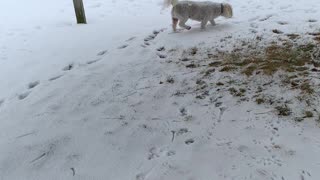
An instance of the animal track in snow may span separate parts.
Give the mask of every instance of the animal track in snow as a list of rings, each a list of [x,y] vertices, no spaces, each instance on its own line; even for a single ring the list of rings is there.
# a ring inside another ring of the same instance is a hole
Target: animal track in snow
[[[136,175],[136,180],[144,180],[145,179],[145,175],[142,173],[140,173]]]
[[[101,56],[105,55],[108,51],[109,50],[103,50],[105,51],[100,51],[97,55],[97,56]]]
[[[169,151],[166,153],[168,157],[169,156],[173,156],[177,153],[176,152],[172,150],[170,151]]]
[[[259,19],[259,21],[265,21],[271,18],[272,17],[274,16],[272,15],[267,15],[263,18]]]
[[[18,99],[21,100],[26,99],[24,98],[28,97],[31,92],[29,91],[24,93],[23,93],[19,95],[18,94]]]
[[[72,171],[72,175],[75,176],[75,167],[74,169],[73,167],[69,169]]]
[[[159,149],[155,147],[152,147],[149,151],[148,160],[151,160],[156,158],[160,158],[162,156],[173,156],[177,153],[176,152],[172,150],[168,151],[163,149]]]
[[[58,79],[62,77],[64,75],[58,75],[56,76],[55,76],[51,78],[49,78],[49,81],[53,81]]]
[[[163,46],[158,48],[157,47],[157,51],[161,52],[159,51],[165,51],[165,47]]]
[[[101,60],[102,59],[97,59],[96,60],[86,61],[88,62],[85,64],[91,65],[89,64],[93,64]]]
[[[188,114],[186,108],[185,107],[181,107],[179,110],[181,114],[181,116],[186,116]]]
[[[248,147],[244,145],[240,145],[237,149],[239,152],[243,152],[248,150],[249,148]]]
[[[143,40],[146,42],[150,41],[154,39],[155,39],[156,35],[157,34],[152,34],[150,35]]]
[[[311,177],[311,175],[308,171],[302,170],[302,174],[305,175],[309,175],[307,176]]]
[[[148,160],[151,160],[157,157],[160,157],[159,153],[155,147],[152,147],[149,151]]]
[[[72,63],[69,64],[62,69],[64,71],[68,71],[73,69],[74,68],[74,64]]]
[[[161,54],[157,54],[159,58],[163,59],[167,57],[167,55]]]
[[[128,39],[127,38],[126,42],[132,41],[132,40],[136,39],[136,37],[132,37]]]
[[[221,122],[222,117],[225,112],[227,109],[226,107],[220,107],[219,109],[220,111],[218,119],[218,122]]]
[[[123,49],[129,46],[128,44],[125,44],[119,47],[117,48],[119,49]]]
[[[4,101],[3,99],[0,99],[0,107],[3,105]]]
[[[40,82],[38,81],[33,81],[35,82],[30,82],[28,85],[28,89],[32,89],[37,86],[38,86]]]
[[[186,128],[181,128],[176,132],[177,136],[179,135],[182,135],[189,132],[190,131]]]
[[[185,144],[189,145],[194,143],[194,139],[189,139],[185,141]]]
[[[153,33],[148,36],[144,38],[144,45],[141,46],[143,47],[148,46],[151,44],[149,42],[153,40],[157,37],[159,33],[163,32],[165,29],[162,29],[158,30],[154,30]]]
[[[273,29],[272,32],[276,34],[283,34],[285,32],[281,32],[283,31],[277,29]]]
[[[313,23],[318,21],[315,19],[309,19],[307,22]]]
[[[281,25],[287,25],[289,23],[285,21],[278,21],[277,23]]]

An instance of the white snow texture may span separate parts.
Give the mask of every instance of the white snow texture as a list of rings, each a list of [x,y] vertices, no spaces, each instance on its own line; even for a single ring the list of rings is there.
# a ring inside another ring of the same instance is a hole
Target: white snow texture
[[[88,24],[84,25],[76,25],[72,0],[0,0],[0,180],[67,179],[142,180],[272,180],[320,180],[320,130],[317,122],[307,121],[298,124],[291,119],[280,118],[267,107],[259,106],[252,102],[244,102],[240,105],[230,96],[223,98],[219,104],[210,104],[208,100],[197,100],[189,87],[197,70],[183,68],[174,63],[167,63],[170,59],[175,62],[180,60],[178,55],[169,58],[167,52],[171,49],[185,49],[196,46],[200,48],[220,48],[222,38],[231,37],[230,42],[234,39],[254,39],[259,35],[274,37],[273,29],[279,29],[287,33],[303,33],[319,29],[320,5],[319,0],[226,0],[234,7],[234,19],[218,18],[215,26],[207,25],[206,30],[200,30],[199,22],[187,21],[192,29],[173,34],[171,27],[170,9],[162,9],[162,0],[84,0]],[[211,99],[219,99],[219,92],[210,92]]]

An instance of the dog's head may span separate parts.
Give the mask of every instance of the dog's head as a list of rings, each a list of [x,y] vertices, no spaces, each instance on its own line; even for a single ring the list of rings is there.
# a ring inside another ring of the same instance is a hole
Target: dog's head
[[[223,12],[222,16],[227,17],[225,18],[229,18],[233,17],[233,10],[231,5],[227,3],[223,3]]]

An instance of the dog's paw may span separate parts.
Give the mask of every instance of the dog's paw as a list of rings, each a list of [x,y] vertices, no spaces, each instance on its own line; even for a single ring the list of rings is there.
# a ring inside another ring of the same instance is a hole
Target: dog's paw
[[[188,30],[191,30],[191,27],[189,26],[185,28]]]

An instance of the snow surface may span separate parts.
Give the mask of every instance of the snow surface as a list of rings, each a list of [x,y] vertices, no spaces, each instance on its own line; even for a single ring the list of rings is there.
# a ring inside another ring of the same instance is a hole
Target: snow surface
[[[217,107],[206,100],[194,99],[195,93],[184,93],[193,90],[192,85],[198,72],[180,67],[177,62],[181,59],[178,55],[169,57],[156,49],[163,46],[168,50],[173,48],[180,49],[196,46],[200,48],[220,48],[222,38],[231,37],[231,42],[224,45],[232,47],[233,39],[253,39],[258,36],[273,37],[272,29],[279,29],[284,32],[302,34],[319,29],[319,22],[308,22],[320,18],[320,4],[318,0],[263,0],[226,1],[233,5],[235,18],[231,19],[218,18],[216,27],[209,26],[205,31],[201,32],[199,22],[187,22],[192,25],[192,30],[173,34],[170,28],[170,10],[161,8],[162,0],[84,0],[88,25],[76,25],[72,1],[58,0],[53,1],[43,0],[1,0],[0,18],[0,97],[0,179],[59,179],[166,180],[269,179],[291,180],[320,179],[320,131],[318,125],[312,121],[296,123],[291,119],[280,118],[272,112],[272,109],[249,102],[239,104],[229,95],[222,99],[222,106]],[[220,99],[220,92],[210,92],[211,99]],[[174,83],[166,82],[170,77],[174,78]],[[173,63],[165,63],[170,59]]]

